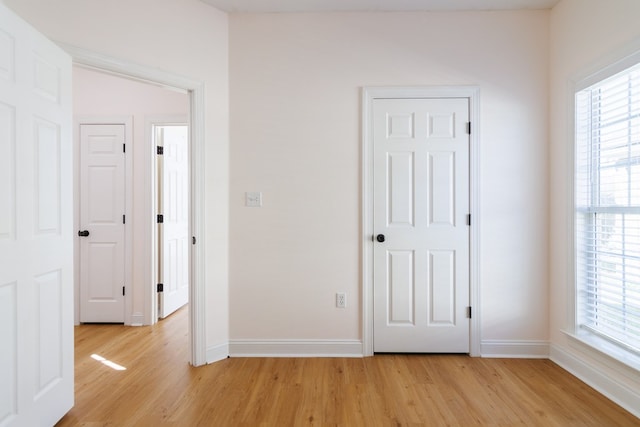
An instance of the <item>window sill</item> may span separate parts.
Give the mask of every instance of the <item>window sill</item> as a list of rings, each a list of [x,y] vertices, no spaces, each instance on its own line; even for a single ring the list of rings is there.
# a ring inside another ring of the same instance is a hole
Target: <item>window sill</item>
[[[640,356],[634,353],[619,347],[600,337],[587,331],[580,331],[576,333],[566,331],[562,332],[574,341],[573,342],[578,344],[580,350],[584,351],[584,346],[597,352],[603,362],[608,364],[608,362],[613,361],[617,362],[627,368],[634,370],[636,375],[640,372]]]

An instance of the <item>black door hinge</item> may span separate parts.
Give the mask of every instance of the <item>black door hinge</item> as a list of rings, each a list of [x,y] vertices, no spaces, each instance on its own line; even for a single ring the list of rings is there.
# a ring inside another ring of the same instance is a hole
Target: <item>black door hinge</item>
[[[470,135],[471,133],[471,122],[467,122],[466,129],[466,133]]]
[[[126,224],[126,216],[124,215],[122,215],[122,223],[125,224]]]
[[[192,244],[194,245],[196,244],[196,240],[195,236],[192,236]]]
[[[162,283],[158,283],[157,286],[157,292],[163,292],[163,285]]]
[[[157,217],[157,223],[160,224],[164,222],[164,219],[162,214],[158,214]]]
[[[471,226],[471,214],[468,214],[467,217],[467,226]]]
[[[123,143],[123,153],[126,153],[126,144]]]
[[[157,155],[163,155],[163,146],[157,146]]]
[[[122,295],[125,296],[125,286],[123,286],[122,289]]]
[[[472,310],[471,306],[468,306],[467,309],[467,318],[471,319],[472,317]]]

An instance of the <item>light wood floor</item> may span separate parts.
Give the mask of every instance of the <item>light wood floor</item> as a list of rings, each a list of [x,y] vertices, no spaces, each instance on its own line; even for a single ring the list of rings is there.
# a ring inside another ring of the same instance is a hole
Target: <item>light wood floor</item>
[[[187,311],[184,309],[153,327],[127,327],[115,325],[82,325],[75,329],[76,357],[76,406],[59,422],[58,426],[342,426],[640,426],[639,420],[548,360],[486,359],[455,355],[381,355],[358,359],[336,358],[231,358],[201,368],[193,368],[188,365]],[[118,371],[92,358],[96,354],[127,369]]]

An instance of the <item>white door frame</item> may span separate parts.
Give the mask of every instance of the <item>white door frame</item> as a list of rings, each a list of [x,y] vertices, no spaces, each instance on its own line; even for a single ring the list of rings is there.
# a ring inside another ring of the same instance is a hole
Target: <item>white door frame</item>
[[[80,158],[81,143],[80,134],[80,126],[93,124],[97,125],[112,124],[121,124],[125,126],[125,144],[132,144],[133,138],[133,117],[124,115],[120,116],[78,116],[74,115],[73,124],[74,128],[73,133],[74,175],[74,232],[81,230],[80,217],[81,206],[80,193],[80,173],[81,169]],[[132,224],[133,213],[132,209],[133,201],[132,181],[133,171],[133,150],[131,145],[128,145],[128,155],[125,156],[125,215],[129,220],[128,225]],[[125,259],[124,274],[126,291],[131,295],[132,275],[132,260],[133,234],[130,227],[125,226],[125,235],[124,239],[125,251]],[[75,324],[79,324],[80,316],[80,276],[81,254],[77,243],[74,247],[74,293]],[[128,325],[136,323],[131,314],[132,308],[131,298],[125,296],[124,305],[124,323]]]
[[[373,331],[374,320],[373,309],[374,305],[373,290],[373,252],[374,248],[373,207],[373,100],[378,99],[455,98],[464,98],[469,99],[471,128],[469,157],[470,163],[470,208],[471,216],[470,239],[470,304],[472,308],[472,315],[470,329],[470,356],[480,356],[480,252],[480,181],[480,139],[479,88],[475,86],[435,86],[431,87],[364,87],[362,93],[362,216],[362,276],[362,334],[363,356],[373,356]]]
[[[191,178],[190,235],[197,239],[197,244],[191,246],[190,261],[189,318],[190,347],[191,365],[198,366],[206,364],[206,343],[205,266],[204,262],[205,248],[205,217],[204,168],[205,124],[204,83],[154,68],[118,59],[66,44],[58,43],[60,47],[70,54],[75,64],[126,77],[174,88],[186,90],[189,94],[190,110],[189,124],[190,128],[190,157]],[[149,237],[146,241],[151,241],[151,234],[156,224],[153,220],[155,209],[148,200],[149,223],[146,227]],[[145,312],[150,314],[156,294],[149,285],[149,294],[145,301]],[[152,283],[152,264],[150,261],[145,282]],[[145,170],[145,176],[151,181],[151,170]],[[148,154],[147,159],[154,158]],[[150,182],[145,185],[150,188]]]

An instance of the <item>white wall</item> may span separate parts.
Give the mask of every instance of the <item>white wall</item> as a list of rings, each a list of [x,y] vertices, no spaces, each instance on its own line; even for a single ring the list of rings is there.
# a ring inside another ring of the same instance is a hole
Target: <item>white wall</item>
[[[6,4],[27,21],[51,39],[113,57],[187,77],[204,83],[206,112],[205,135],[206,247],[206,341],[209,348],[228,342],[228,189],[229,185],[228,92],[228,16],[197,0],[76,0],[54,1],[30,0],[4,0]]]
[[[640,378],[637,372],[580,344],[563,333],[570,325],[571,313],[568,298],[573,285],[569,274],[573,263],[569,249],[572,238],[569,227],[572,213],[569,208],[572,180],[569,171],[572,160],[569,149],[573,145],[570,116],[572,112],[571,81],[587,75],[617,58],[634,50],[640,50],[640,27],[637,22],[640,15],[640,3],[636,0],[563,0],[551,13],[551,33],[550,142],[550,218],[554,219],[549,226],[550,244],[549,248],[552,358],[627,408],[635,408],[634,413],[640,417]]]
[[[231,150],[230,333],[232,340],[361,339],[361,119],[360,91],[363,86],[474,85],[481,87],[481,155],[481,274],[483,351],[490,354],[496,350],[526,351],[522,344],[541,343],[544,351],[548,337],[547,184],[548,33],[549,11],[512,12],[276,14],[239,14],[230,16]],[[263,208],[244,208],[244,191],[263,191]],[[335,291],[347,292],[348,309],[335,309]]]
[[[149,177],[149,137],[148,120],[175,117],[183,117],[186,123],[189,113],[189,100],[187,94],[74,66],[73,71],[73,108],[74,116],[84,119],[88,116],[99,117],[128,116],[132,121],[133,141],[127,141],[128,153],[133,158],[133,176],[128,178],[132,186],[133,216],[128,222],[133,237],[132,260],[132,277],[128,278],[130,304],[130,309],[125,315],[125,323],[151,323],[151,317],[149,295],[152,284],[149,275],[152,266],[151,262],[154,252],[147,232],[150,222],[150,208],[148,204],[151,192]],[[78,285],[76,281],[76,299],[78,296]]]

